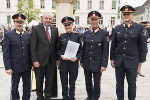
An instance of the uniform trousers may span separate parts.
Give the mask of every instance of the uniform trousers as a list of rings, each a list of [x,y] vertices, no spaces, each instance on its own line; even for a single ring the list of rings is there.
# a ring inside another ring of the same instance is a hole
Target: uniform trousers
[[[22,78],[23,86],[23,93],[22,100],[30,100],[30,96],[31,82],[31,70],[27,71],[18,73],[13,73],[11,77],[11,95],[10,100],[20,100],[20,97],[18,89],[19,81],[20,83],[20,78]]]
[[[101,75],[100,70],[97,72],[93,72],[90,70],[88,70],[84,69],[85,79],[86,85],[86,89],[88,96],[89,99],[92,100],[98,100],[100,96],[100,81]],[[92,78],[93,76],[93,80],[92,82]]]
[[[48,62],[45,66],[41,66],[37,68],[35,66],[34,68],[36,80],[36,86],[37,100],[42,100],[44,99],[43,94],[43,87],[44,79],[45,77],[45,82],[44,95],[46,100],[48,99],[49,100],[51,98],[52,94],[52,88],[53,82],[54,78],[53,80],[54,76],[53,78],[54,74],[56,65],[53,65],[51,61],[51,57],[50,56]]]
[[[125,64],[123,62],[120,66],[115,68],[116,82],[116,92],[118,100],[124,100],[124,83],[125,75],[127,80],[128,86],[128,99],[131,100],[135,100],[136,94],[136,82],[137,72],[137,68],[126,68]]]
[[[78,74],[78,64],[77,60],[76,62],[66,61],[62,61],[61,59],[60,64],[60,75],[62,87],[62,92],[63,100],[75,100],[75,84]],[[68,75],[69,77],[69,87],[68,84]]]

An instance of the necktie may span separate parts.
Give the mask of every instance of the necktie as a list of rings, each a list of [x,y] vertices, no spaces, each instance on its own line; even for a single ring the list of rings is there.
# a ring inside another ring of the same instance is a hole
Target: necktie
[[[48,29],[49,28],[46,28],[46,32],[48,39],[49,43],[50,41],[50,35]]]

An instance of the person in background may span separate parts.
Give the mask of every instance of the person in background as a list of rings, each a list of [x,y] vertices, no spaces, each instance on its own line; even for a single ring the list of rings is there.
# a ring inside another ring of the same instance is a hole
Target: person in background
[[[146,21],[143,21],[139,23],[142,24],[144,27],[145,31],[147,31],[147,43],[148,41],[149,36],[148,31],[149,31],[148,28],[148,23],[150,22]],[[141,71],[142,63],[140,63],[140,65],[138,67],[138,75],[142,77],[144,77],[146,76],[142,74]]]

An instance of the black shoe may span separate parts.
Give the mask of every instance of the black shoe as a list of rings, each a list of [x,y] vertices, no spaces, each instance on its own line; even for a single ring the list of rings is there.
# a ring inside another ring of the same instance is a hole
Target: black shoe
[[[44,100],[44,98],[37,98],[37,100]]]
[[[85,100],[91,100],[88,96]]]
[[[75,98],[68,97],[70,98],[67,100],[75,100]]]
[[[144,77],[146,76],[143,75],[138,73],[139,76]]]
[[[50,98],[52,97],[45,97],[45,99],[43,100],[54,100]]]
[[[37,96],[37,100],[44,100],[44,97],[42,96]]]

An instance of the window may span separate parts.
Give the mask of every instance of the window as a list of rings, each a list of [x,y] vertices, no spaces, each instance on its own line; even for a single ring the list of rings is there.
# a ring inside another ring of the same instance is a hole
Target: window
[[[111,17],[111,25],[115,25],[115,17]]]
[[[76,9],[80,9],[80,1],[78,0],[76,4]]]
[[[7,8],[10,8],[10,0],[6,0],[7,6]]]
[[[116,9],[116,0],[112,0],[112,9]]]
[[[11,24],[11,16],[9,14],[7,17],[7,23],[8,25]]]
[[[88,8],[89,10],[92,9],[92,0],[88,0]]]
[[[40,0],[41,8],[45,8],[45,5],[44,0]]]
[[[104,0],[100,0],[100,4],[99,8],[102,9],[104,9]]]
[[[52,9],[56,9],[56,2],[55,4],[54,0],[52,0]]]
[[[75,16],[75,24],[78,25],[79,25],[79,16]]]
[[[90,18],[88,16],[87,18],[87,24],[91,24],[89,22]]]
[[[53,17],[52,25],[55,26],[56,26],[56,16]]]
[[[100,23],[98,24],[103,25],[103,17],[100,18]]]

